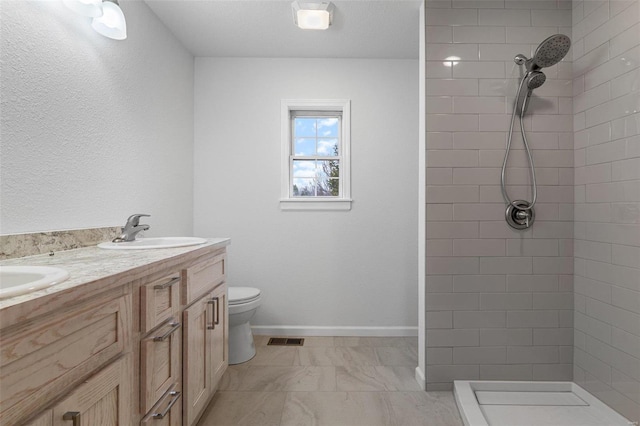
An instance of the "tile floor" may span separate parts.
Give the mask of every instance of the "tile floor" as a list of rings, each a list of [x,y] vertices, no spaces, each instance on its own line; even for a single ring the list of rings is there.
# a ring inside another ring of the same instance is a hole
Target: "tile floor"
[[[312,426],[403,426],[407,425],[457,426],[462,424],[451,392],[422,392],[414,378],[417,361],[417,338],[396,337],[380,338],[358,337],[307,337],[303,347],[267,346],[268,336],[256,336],[257,355],[247,363],[229,367],[214,398],[202,417],[199,426]]]

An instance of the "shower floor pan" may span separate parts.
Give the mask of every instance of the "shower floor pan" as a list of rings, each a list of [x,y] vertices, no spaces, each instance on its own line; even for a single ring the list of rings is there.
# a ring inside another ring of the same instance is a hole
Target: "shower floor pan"
[[[571,382],[477,381],[454,381],[454,391],[456,402],[465,426],[604,426],[630,426],[629,421],[579,386]]]

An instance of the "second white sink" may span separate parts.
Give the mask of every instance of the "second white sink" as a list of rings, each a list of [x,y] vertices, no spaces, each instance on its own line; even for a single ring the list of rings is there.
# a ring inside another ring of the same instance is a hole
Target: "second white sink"
[[[143,249],[155,249],[180,247],[203,244],[207,242],[206,239],[195,237],[161,237],[157,238],[143,238],[128,242],[120,242],[116,243],[112,242],[105,242],[98,244],[98,247],[104,249],[120,250]]]
[[[34,291],[65,281],[69,276],[68,272],[60,268],[40,266],[0,266],[0,299],[16,296]]]

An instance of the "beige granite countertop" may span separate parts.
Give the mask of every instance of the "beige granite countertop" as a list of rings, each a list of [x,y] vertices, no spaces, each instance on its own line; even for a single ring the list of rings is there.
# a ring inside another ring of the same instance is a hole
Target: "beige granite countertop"
[[[30,305],[41,305],[50,299],[54,299],[56,294],[70,293],[74,289],[90,283],[111,283],[126,280],[128,275],[135,279],[173,261],[197,257],[224,247],[231,243],[229,238],[209,238],[205,244],[184,247],[140,250],[113,250],[101,249],[95,246],[56,252],[52,255],[46,254],[11,259],[0,261],[0,265],[5,266],[27,265],[32,266],[50,266],[65,269],[71,275],[66,281],[35,292],[0,300],[0,319],[5,327],[7,321],[22,317],[29,316]]]

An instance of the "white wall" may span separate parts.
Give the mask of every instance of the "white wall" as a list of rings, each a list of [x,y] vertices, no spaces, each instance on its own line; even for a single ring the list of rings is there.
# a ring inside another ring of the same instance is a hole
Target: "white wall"
[[[163,25],[142,1],[121,1],[128,25],[128,40],[122,41],[107,39],[92,30],[89,19],[74,14],[59,1],[6,1],[2,0],[1,72],[2,124],[1,159],[1,233],[12,233],[122,225],[130,213],[148,213],[154,216],[146,221],[152,228],[146,235],[192,234],[193,58]]]
[[[621,0],[595,1],[573,1],[574,82],[575,206],[575,333],[574,380],[632,421],[640,423],[640,112],[640,0],[625,1]]]
[[[267,327],[304,327],[296,332],[340,334],[339,326],[357,327],[346,334],[369,332],[364,327],[376,327],[375,333],[414,333],[417,324],[417,194],[418,64],[414,60],[246,59],[197,58],[195,76],[195,235],[232,237],[229,260],[229,285],[234,286],[255,286],[263,290],[263,304],[252,324]],[[279,209],[280,185],[280,99],[350,99],[352,103],[352,210],[348,212],[284,212]],[[318,326],[330,327],[331,331],[312,329]],[[401,327],[399,331],[384,327]]]

